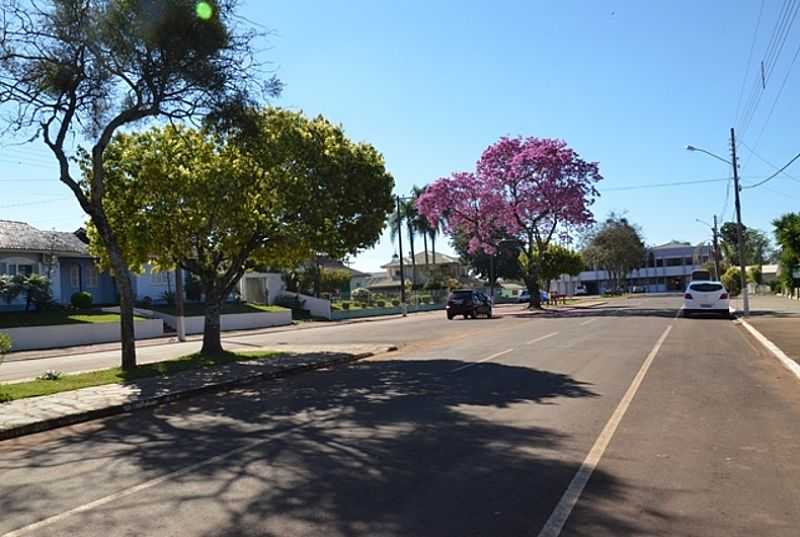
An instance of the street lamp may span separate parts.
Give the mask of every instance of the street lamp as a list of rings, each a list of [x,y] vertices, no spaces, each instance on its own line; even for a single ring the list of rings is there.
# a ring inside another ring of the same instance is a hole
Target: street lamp
[[[739,251],[740,279],[742,292],[743,306],[743,315],[748,316],[750,311],[746,277],[746,267],[744,257],[744,236],[741,215],[740,190],[736,152],[735,131],[732,127],[730,130],[730,138],[732,158],[730,161],[707,150],[690,145],[685,148],[689,151],[704,153],[731,166],[733,171],[733,175],[735,195],[735,205],[737,221],[737,244]]]

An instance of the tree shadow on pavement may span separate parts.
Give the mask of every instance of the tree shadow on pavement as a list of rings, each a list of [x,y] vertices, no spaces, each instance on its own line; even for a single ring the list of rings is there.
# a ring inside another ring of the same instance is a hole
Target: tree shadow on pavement
[[[532,420],[531,404],[561,404],[568,399],[596,397],[590,386],[566,375],[529,368],[490,363],[453,373],[468,362],[453,360],[408,360],[367,361],[173,404],[108,420],[95,430],[62,435],[36,445],[0,451],[0,473],[6,475],[0,504],[6,523],[0,522],[0,532],[46,516],[73,508],[86,487],[97,486],[82,502],[116,491],[135,476],[134,484],[173,472],[180,472],[162,483],[94,509],[72,515],[52,528],[52,534],[120,535],[124,527],[138,535],[235,536],[475,536],[536,535],[577,470],[588,447]],[[598,470],[595,476],[600,482],[582,502],[582,510],[591,512],[593,496],[620,502],[631,492],[613,476]],[[612,535],[633,534],[637,528],[599,511],[591,516],[593,529],[605,527]]]
[[[621,306],[597,306],[589,308],[559,309],[548,309],[538,312],[504,312],[504,316],[510,317],[531,318],[535,317],[550,318],[578,318],[601,317],[651,317],[674,318],[679,308],[644,308],[640,306],[633,306],[623,305]]]

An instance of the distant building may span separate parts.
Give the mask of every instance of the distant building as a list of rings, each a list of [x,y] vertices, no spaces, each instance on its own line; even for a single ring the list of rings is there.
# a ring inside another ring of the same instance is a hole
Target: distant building
[[[690,280],[692,271],[701,269],[710,260],[714,261],[711,247],[705,244],[692,245],[688,242],[671,241],[665,244],[648,248],[641,266],[628,273],[626,282],[629,287],[637,287],[648,293],[661,292],[683,291]],[[566,276],[552,282],[549,290],[573,296],[578,285],[585,286],[587,294],[600,294],[613,288],[615,283],[611,281],[608,272],[604,270],[595,269],[585,271],[574,277]]]
[[[416,270],[416,279],[414,283],[418,286],[422,286],[439,279],[444,285],[451,278],[461,281],[468,279],[467,269],[459,259],[437,252],[434,259],[433,252],[428,252],[427,258],[424,251],[414,255]],[[370,291],[377,292],[395,294],[399,293],[401,282],[400,259],[396,254],[390,262],[382,266],[383,272],[373,273],[367,286]],[[412,282],[414,270],[410,257],[403,257],[403,264],[405,282]]]

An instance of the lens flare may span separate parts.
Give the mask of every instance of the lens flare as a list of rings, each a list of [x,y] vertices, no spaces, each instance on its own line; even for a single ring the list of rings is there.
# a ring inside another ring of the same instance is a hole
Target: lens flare
[[[213,9],[211,5],[207,2],[201,1],[196,4],[196,13],[197,17],[203,20],[208,20],[212,17],[213,13]]]

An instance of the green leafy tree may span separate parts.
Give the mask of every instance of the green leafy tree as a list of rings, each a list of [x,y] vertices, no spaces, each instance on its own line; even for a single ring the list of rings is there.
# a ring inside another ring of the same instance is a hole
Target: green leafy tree
[[[731,296],[738,296],[741,292],[741,272],[739,268],[732,266],[722,275],[721,280],[723,284]]]
[[[763,280],[763,276],[762,271],[760,266],[753,266],[748,269],[747,278],[749,282],[754,283],[758,285],[762,284]]]
[[[292,266],[319,250],[342,256],[375,243],[391,207],[392,178],[385,170],[381,156],[370,146],[350,143],[339,128],[321,118],[309,120],[299,113],[268,108],[251,118],[260,136],[245,139],[172,126],[140,133],[117,136],[109,148],[107,184],[104,203],[126,257],[138,271],[148,261],[165,270],[177,264],[198,278],[205,301],[205,320],[202,353],[221,353],[220,308],[248,267],[256,263],[277,266]],[[88,228],[93,250],[107,263],[109,258],[95,227]]]
[[[585,263],[582,254],[560,245],[552,244],[547,249],[540,262],[540,272],[541,284],[543,288],[548,289],[550,281],[556,279],[565,274],[571,276],[575,276],[585,269]]]
[[[639,228],[635,225],[630,223],[625,217],[612,213],[607,220],[589,232],[585,240],[583,256],[588,263],[608,272],[616,290],[623,288],[628,273],[635,268],[642,266],[646,251]]]
[[[320,271],[320,287],[323,292],[329,293],[341,291],[347,287],[351,279],[351,274],[348,270],[342,269],[333,269],[322,267]]]
[[[793,287],[795,283],[792,273],[796,268],[800,267],[800,213],[788,213],[773,221],[775,239],[781,250],[779,256],[779,263],[781,267],[781,283],[784,287],[789,288]]]
[[[53,154],[58,165],[58,179],[69,188],[95,227],[97,240],[102,242],[118,288],[121,308],[122,368],[128,370],[136,366],[131,272],[122,239],[105,204],[108,172],[107,149],[115,133],[145,120],[158,118],[175,122],[209,116],[228,123],[250,102],[279,94],[280,82],[265,73],[254,57],[254,41],[258,36],[237,14],[237,0],[208,0],[202,13],[198,12],[196,0],[44,0],[38,1],[0,0],[0,104],[8,114],[5,127],[31,140],[40,138]],[[70,165],[85,143],[88,166],[83,177],[76,177]]]
[[[494,267],[494,277],[509,280],[523,279],[525,272],[518,259],[520,252],[520,244],[515,240],[507,236],[497,236],[494,243],[498,245],[494,257],[479,249],[473,253],[469,253],[469,243],[470,237],[461,232],[454,232],[451,239],[451,244],[463,263],[467,265],[483,279],[490,279],[492,275],[492,263]]]
[[[745,265],[761,265],[769,262],[772,256],[769,237],[763,232],[759,230],[743,226],[744,258]],[[723,260],[727,266],[739,266],[740,262],[738,245],[737,226],[734,222],[727,222],[720,227],[720,235],[721,239],[720,246],[722,253]]]

